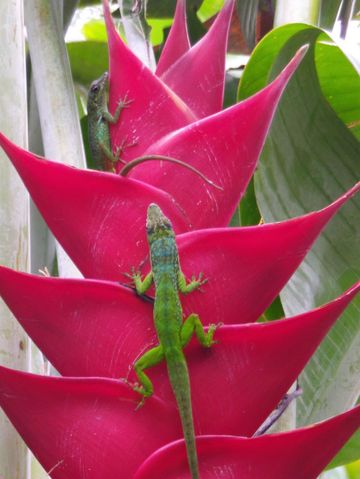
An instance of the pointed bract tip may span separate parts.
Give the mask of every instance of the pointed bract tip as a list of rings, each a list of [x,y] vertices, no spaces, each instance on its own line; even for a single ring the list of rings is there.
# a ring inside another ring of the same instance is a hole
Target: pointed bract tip
[[[214,22],[212,26],[209,30],[209,32],[216,31],[217,31],[217,28],[226,28],[226,31],[229,27],[231,18],[232,18],[232,14],[234,6],[234,0],[227,0],[224,4],[223,8],[219,11]]]
[[[235,4],[235,0],[225,0],[224,4],[223,9],[229,8],[233,8]]]
[[[106,26],[107,34],[109,39],[113,37],[113,35],[115,39],[118,36],[115,27],[112,17],[110,9],[110,5],[108,0],[103,0],[102,4],[103,6],[103,12]]]
[[[325,207],[318,211],[333,211],[333,214],[344,204],[356,194],[360,189],[360,182],[357,182],[355,185],[339,197],[329,205]]]
[[[106,18],[110,15],[111,17],[109,1],[107,0],[102,0],[103,10],[104,17]]]
[[[309,44],[305,44],[299,48],[295,54],[295,58],[299,57],[299,62],[305,56],[310,47],[310,45]]]
[[[360,181],[356,183],[351,189],[346,192],[344,196],[347,198],[347,197],[351,197],[357,193],[360,189]]]

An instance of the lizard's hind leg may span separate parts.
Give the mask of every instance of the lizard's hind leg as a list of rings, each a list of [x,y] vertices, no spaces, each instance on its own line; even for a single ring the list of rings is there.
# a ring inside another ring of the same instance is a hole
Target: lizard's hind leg
[[[206,347],[210,347],[216,342],[212,339],[216,330],[221,324],[216,325],[214,324],[209,325],[207,333],[205,331],[202,322],[197,314],[190,314],[188,318],[184,322],[181,328],[180,336],[182,347],[185,347],[189,342],[193,334],[195,333],[198,340],[199,340],[200,344]]]
[[[145,353],[135,362],[134,367],[135,372],[139,381],[139,385],[133,386],[134,391],[139,393],[145,398],[151,396],[153,393],[153,385],[150,379],[144,371],[144,369],[154,366],[160,363],[164,358],[164,353],[161,344],[151,349]]]

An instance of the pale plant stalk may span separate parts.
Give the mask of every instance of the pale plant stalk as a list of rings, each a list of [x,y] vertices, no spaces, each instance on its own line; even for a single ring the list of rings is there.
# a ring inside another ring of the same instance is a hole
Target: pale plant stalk
[[[32,69],[39,111],[45,156],[50,159],[81,168],[85,168],[85,158],[74,90],[68,58],[64,40],[62,24],[57,17],[57,2],[46,0],[26,0],[25,5],[25,15],[29,46],[32,64]],[[57,252],[60,277],[79,277],[81,274],[65,253],[58,243]]]
[[[55,240],[42,217],[33,202],[30,199],[30,214],[31,260],[31,272],[37,274],[46,267],[52,271],[56,254],[55,249]],[[34,153],[42,156],[44,155],[39,115],[34,84],[30,74],[28,74],[28,79],[30,75],[30,81],[28,86],[29,106],[29,149]],[[56,16],[65,35],[79,0],[66,0],[65,5],[63,0],[56,0],[55,11]],[[37,368],[33,371],[41,373]]]
[[[118,2],[121,14],[121,21],[125,34],[128,46],[141,61],[153,71],[155,71],[156,63],[152,46],[149,40],[149,33],[145,18],[146,11],[147,0],[118,0]]]
[[[276,5],[274,21],[274,27],[277,27],[287,23],[309,23],[314,25],[318,25],[321,4],[321,0],[304,0],[300,1],[296,0],[277,0]]]
[[[25,16],[31,60],[33,84],[31,90],[32,110],[31,125],[31,147],[34,152],[42,154],[42,148],[47,158],[81,168],[85,168],[85,158],[74,90],[69,62],[64,41],[63,24],[63,7],[61,0],[27,0],[25,7]],[[36,273],[39,267],[52,266],[51,236],[37,211],[33,206],[31,218],[32,240],[32,270]],[[80,273],[59,244],[56,244],[59,272],[60,276],[67,277],[81,277]],[[32,478],[41,479],[48,476],[34,458],[31,463]],[[39,373],[42,366],[41,361],[36,364],[34,360],[33,371]],[[39,134],[37,124],[40,119],[42,142]],[[34,347],[33,355],[34,359],[38,358],[37,351]],[[76,1],[72,1],[72,6],[75,7]],[[68,18],[64,20],[68,24]]]
[[[0,2],[0,16],[1,20],[0,37],[0,60],[1,82],[0,105],[0,130],[17,144],[27,148],[27,113],[26,90],[25,57],[25,43],[23,23],[23,5],[22,0],[8,0]],[[0,264],[8,266],[21,271],[27,271],[29,267],[28,208],[28,195],[15,170],[4,153],[0,150]],[[0,364],[14,369],[27,370],[29,366],[28,341],[25,333],[9,312],[2,301],[0,307]],[[22,479],[27,478],[27,449],[5,415],[1,411],[0,416],[0,476],[13,479]]]

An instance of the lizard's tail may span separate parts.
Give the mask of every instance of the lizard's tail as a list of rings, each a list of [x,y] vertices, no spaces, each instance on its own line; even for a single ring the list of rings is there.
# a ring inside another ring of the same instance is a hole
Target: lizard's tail
[[[190,385],[188,370],[185,358],[182,351],[172,351],[166,359],[169,377],[179,410],[186,447],[188,461],[192,479],[200,479],[198,464],[192,409]]]

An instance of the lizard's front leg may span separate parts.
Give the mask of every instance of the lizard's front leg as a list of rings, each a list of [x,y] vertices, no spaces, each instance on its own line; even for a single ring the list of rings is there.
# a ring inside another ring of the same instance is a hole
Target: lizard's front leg
[[[124,98],[119,100],[114,114],[112,115],[109,111],[107,107],[103,108],[100,116],[99,121],[104,120],[108,123],[115,124],[118,122],[121,112],[125,108],[126,108],[131,104],[133,100],[127,100],[127,94]],[[109,140],[109,147],[105,142],[100,142],[100,147],[102,151],[106,158],[112,162],[114,166],[119,162],[126,164],[126,162],[120,158],[123,148],[116,148],[115,154],[110,147],[110,138]],[[115,172],[115,166],[111,169]]]
[[[217,324],[210,324],[206,333],[205,331],[202,322],[197,314],[192,314],[183,322],[180,332],[180,336],[182,347],[185,347],[189,342],[193,334],[195,333],[198,340],[199,340],[200,344],[206,347],[210,347],[216,342],[212,339],[217,328],[221,326],[221,323]]]
[[[206,283],[208,279],[203,279],[203,273],[200,273],[198,279],[197,279],[193,276],[190,282],[188,283],[187,284],[185,276],[181,270],[180,270],[178,274],[178,287],[180,292],[184,294],[186,294],[191,292],[197,289],[202,285]]]
[[[123,109],[130,107],[128,106],[134,101],[132,100],[127,98],[127,93],[123,99],[120,98],[117,105],[116,109],[113,115],[110,113],[108,109],[104,110],[103,109],[102,116],[108,123],[116,124],[118,121],[121,113]]]
[[[134,272],[133,270],[133,272],[130,276],[132,280],[136,290],[137,294],[142,295],[146,293],[146,292],[151,286],[153,282],[153,274],[151,270],[145,277],[143,281],[141,278],[141,274],[138,272]]]

